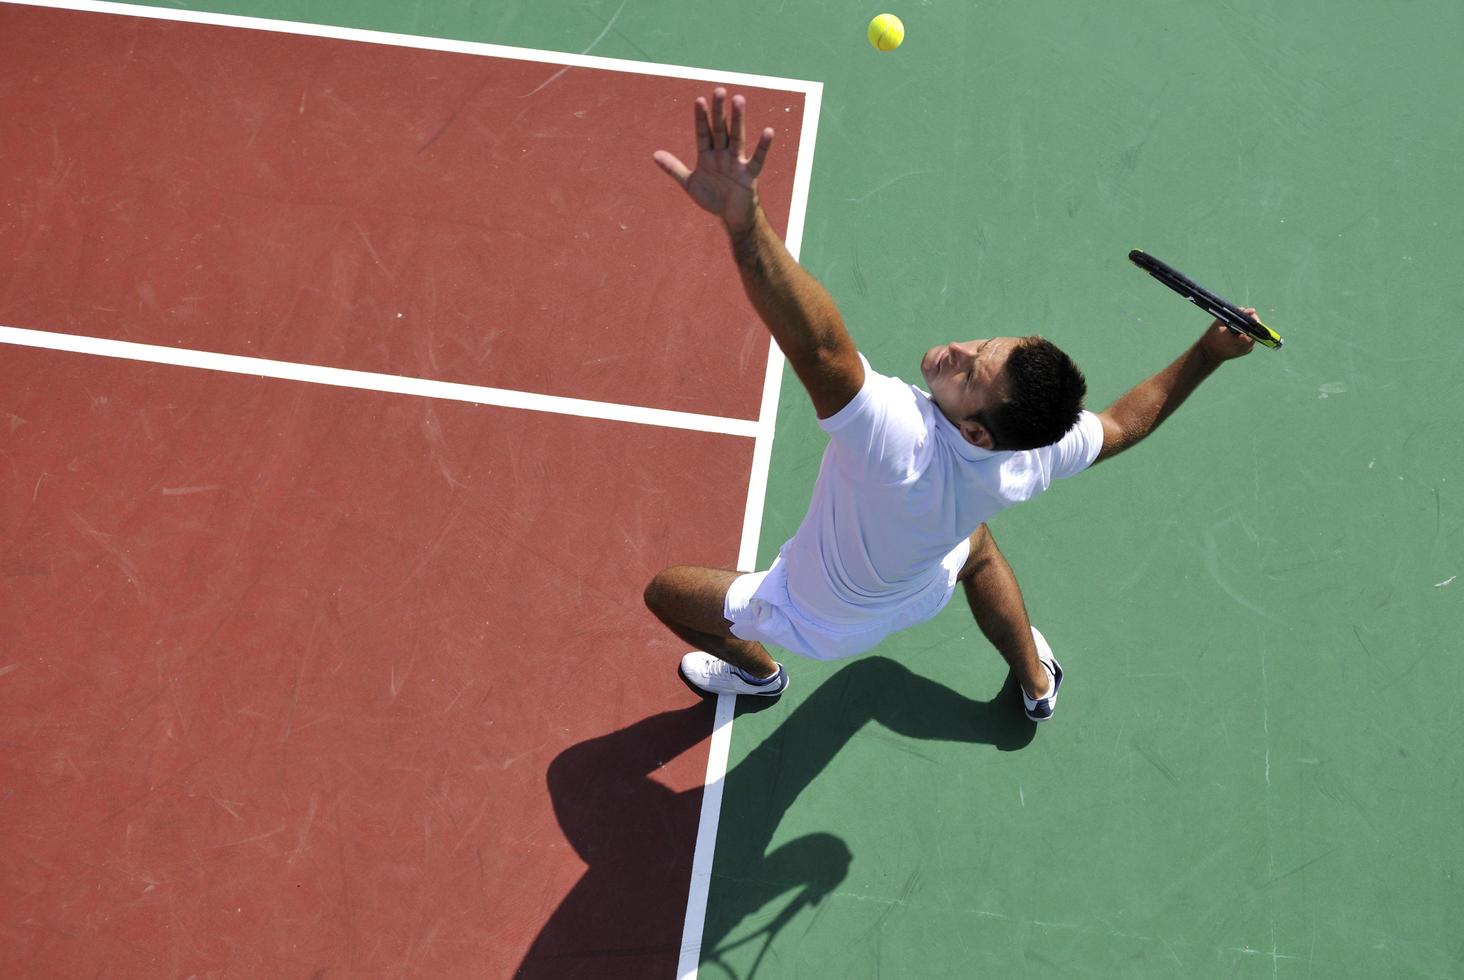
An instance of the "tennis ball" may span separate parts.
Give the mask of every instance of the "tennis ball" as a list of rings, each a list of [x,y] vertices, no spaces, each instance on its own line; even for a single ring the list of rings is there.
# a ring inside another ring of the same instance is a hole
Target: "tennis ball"
[[[873,18],[868,27],[868,38],[871,45],[880,51],[891,51],[899,47],[904,38],[905,32],[904,25],[898,17],[889,13],[882,13]]]

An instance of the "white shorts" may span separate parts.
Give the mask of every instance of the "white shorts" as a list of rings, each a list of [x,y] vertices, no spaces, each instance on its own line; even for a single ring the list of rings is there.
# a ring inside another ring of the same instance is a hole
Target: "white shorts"
[[[742,574],[733,580],[724,600],[723,616],[730,622],[732,635],[746,640],[773,644],[798,654],[820,660],[835,660],[860,654],[879,644],[888,635],[917,625],[934,617],[950,601],[970,550],[969,538],[951,551],[941,562],[942,575],[894,613],[861,624],[825,624],[799,610],[788,593],[786,569],[780,556],[767,571]]]

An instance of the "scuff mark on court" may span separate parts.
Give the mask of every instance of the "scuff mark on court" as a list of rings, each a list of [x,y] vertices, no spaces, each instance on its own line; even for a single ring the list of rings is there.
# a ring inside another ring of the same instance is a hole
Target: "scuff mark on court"
[[[1179,787],[1179,781],[1170,767],[1161,760],[1148,747],[1135,740],[1132,745],[1172,786]]]
[[[226,811],[232,817],[237,821],[243,821],[235,807],[243,805],[236,801],[230,801],[215,797],[210,797],[210,799]]]
[[[911,177],[926,175],[933,175],[941,172],[937,170],[916,170],[898,176],[876,187],[862,196],[855,198],[846,198],[847,203],[863,203],[876,194],[894,185]]]
[[[1218,586],[1240,606],[1268,620],[1274,621],[1278,618],[1274,614],[1252,602],[1242,595],[1223,578],[1219,562],[1218,545],[1213,530],[1206,530],[1205,535],[1205,543],[1202,553],[1205,568]],[[1246,528],[1248,534],[1253,532]]]
[[[305,819],[297,846],[287,860],[286,864],[293,864],[305,848],[315,817],[319,800],[318,794],[312,794]]]
[[[139,601],[143,600],[144,594],[136,564],[123,551],[120,547],[112,543],[114,536],[98,530],[90,525],[79,514],[73,513],[68,516],[74,526],[98,545],[111,557],[136,592]]]
[[[629,0],[622,0],[621,5],[612,16],[599,35],[584,49],[578,54],[582,56],[586,55],[598,45],[611,31],[627,4]],[[573,67],[567,65],[554,73],[547,79],[533,90],[520,97],[526,100],[546,88],[565,74]]]
[[[1264,890],[1279,882],[1300,872],[1336,852],[1340,848],[1332,848],[1298,865],[1259,884],[1256,890]]]

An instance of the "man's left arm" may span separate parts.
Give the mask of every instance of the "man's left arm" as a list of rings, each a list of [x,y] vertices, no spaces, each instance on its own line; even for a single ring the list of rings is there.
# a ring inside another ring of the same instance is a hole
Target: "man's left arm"
[[[1098,416],[1104,427],[1103,447],[1095,463],[1116,455],[1144,439],[1177,409],[1198,386],[1226,361],[1250,353],[1254,346],[1252,338],[1234,333],[1217,319],[1188,350],[1163,370],[1131,389]],[[1243,311],[1252,317],[1256,310],[1248,308]]]

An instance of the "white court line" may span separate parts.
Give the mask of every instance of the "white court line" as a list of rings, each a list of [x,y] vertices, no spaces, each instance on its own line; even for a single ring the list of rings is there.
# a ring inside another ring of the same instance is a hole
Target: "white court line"
[[[589,68],[798,92],[808,94],[822,89],[819,82],[560,52],[512,47],[501,45],[228,14],[139,6],[102,0],[3,0],[4,3],[239,28],[476,55],[565,66]]]
[[[691,882],[677,974],[679,980],[696,980],[704,933],[706,911],[735,711],[735,695],[718,695],[693,862]],[[765,502],[782,375],[785,359],[775,342],[770,343],[762,404],[760,408],[738,564],[738,569],[751,570],[755,567]],[[786,240],[787,247],[794,258],[798,258],[804,231],[822,91],[822,83],[813,83],[806,95]]]
[[[0,326],[0,343],[262,377],[543,412],[756,438],[762,432],[758,422],[481,386],[170,347],[5,326]]]
[[[447,383],[88,338],[0,327],[0,341],[242,373],[578,415],[754,437],[754,448],[738,563],[740,569],[754,568],[762,523],[784,358],[774,342],[770,344],[759,418],[752,422]],[[820,82],[556,52],[233,15],[135,6],[98,0],[4,0],[25,5],[250,29],[571,66],[799,92],[806,98],[786,244],[795,259],[800,254],[822,90]],[[731,737],[735,698],[722,694],[717,703],[677,973],[679,980],[695,980],[698,972],[712,864]],[[43,336],[49,343],[32,343]],[[145,350],[154,356],[136,356]]]

